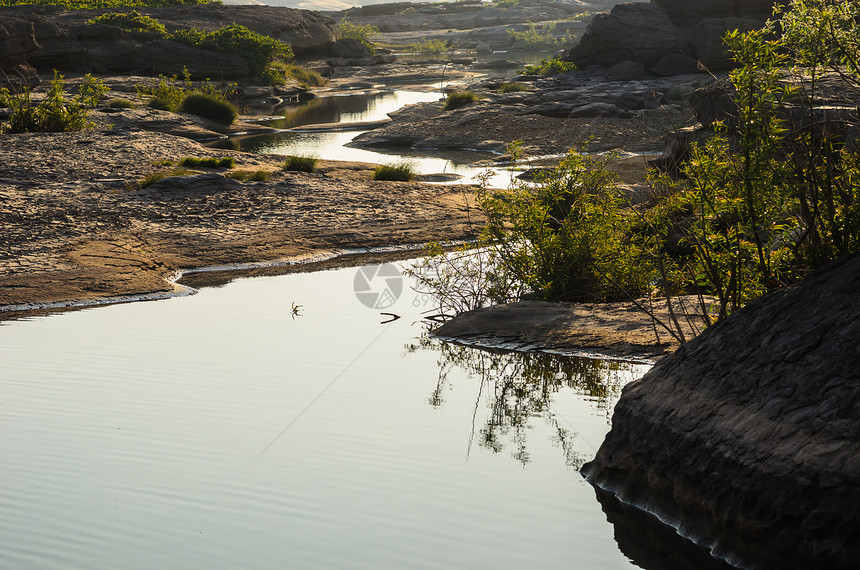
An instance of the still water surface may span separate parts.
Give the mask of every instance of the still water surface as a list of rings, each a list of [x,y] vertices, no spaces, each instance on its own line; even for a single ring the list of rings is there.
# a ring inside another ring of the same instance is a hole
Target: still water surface
[[[397,303],[383,310],[403,317],[385,325],[387,317],[361,303],[354,294],[357,268],[238,280],[223,286],[202,289],[198,295],[155,302],[126,304],[3,323],[0,327],[0,457],[0,568],[148,568],[629,568],[634,565],[620,552],[594,491],[576,471],[583,461],[592,457],[608,429],[610,412],[624,384],[646,372],[647,365],[536,355],[498,354],[429,340],[418,322],[427,299],[413,292],[405,280]],[[293,304],[301,305],[301,316],[292,316]]]

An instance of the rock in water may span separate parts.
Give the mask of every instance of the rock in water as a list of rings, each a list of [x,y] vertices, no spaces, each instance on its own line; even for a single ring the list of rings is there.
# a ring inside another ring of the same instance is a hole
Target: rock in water
[[[679,533],[711,548],[715,554],[749,569],[856,569],[860,555],[860,333],[860,254],[830,264],[800,284],[769,294],[745,307],[659,362],[644,378],[627,386],[614,412],[612,429],[593,460],[582,469],[589,481],[623,501],[653,513],[678,529]]]

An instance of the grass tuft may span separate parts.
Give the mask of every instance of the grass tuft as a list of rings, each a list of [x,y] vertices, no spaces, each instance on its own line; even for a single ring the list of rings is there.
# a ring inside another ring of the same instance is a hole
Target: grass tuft
[[[463,92],[452,92],[447,94],[444,106],[444,110],[450,110],[462,107],[472,103],[480,99],[479,95],[470,91],[465,91]]]
[[[210,157],[206,158],[186,157],[181,160],[180,165],[193,168],[197,167],[210,168],[233,168],[235,165],[235,161],[233,157]]]
[[[410,181],[414,179],[417,174],[414,165],[408,162],[403,162],[393,165],[382,165],[373,170],[373,180],[396,181]]]
[[[297,156],[289,155],[283,165],[283,169],[289,171],[314,172],[316,169],[319,158],[308,156]]]
[[[192,172],[184,168],[176,168],[171,170],[164,170],[155,172],[148,175],[139,181],[136,186],[137,189],[143,189],[159,181],[169,177],[186,175]]]
[[[180,111],[206,118],[225,124],[232,124],[238,116],[238,112],[235,106],[227,101],[212,95],[201,93],[192,93],[185,96],[180,105]]]
[[[236,170],[227,173],[226,175],[231,178],[238,181],[268,181],[271,176],[271,172],[264,170],[248,171],[240,170]]]

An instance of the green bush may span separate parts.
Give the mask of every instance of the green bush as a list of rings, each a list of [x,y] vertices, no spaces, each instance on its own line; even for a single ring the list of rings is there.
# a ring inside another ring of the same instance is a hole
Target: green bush
[[[70,100],[66,99],[64,90],[65,86],[64,77],[55,71],[46,96],[38,103],[32,102],[30,89],[25,89],[17,95],[4,95],[11,110],[9,120],[2,125],[3,132],[15,133],[30,132],[60,132],[81,130],[93,126],[88,117],[91,109],[97,106],[108,90],[106,86],[88,73],[78,89],[78,95]]]
[[[444,53],[448,48],[448,43],[439,40],[431,39],[408,45],[406,49],[411,52],[427,55],[436,55]]]
[[[286,83],[286,78],[291,78],[297,81],[301,86],[322,86],[327,82],[318,72],[294,64],[290,64],[280,61],[274,61],[261,73],[261,83],[268,85],[282,85]]]
[[[319,158],[308,156],[299,156],[289,155],[283,165],[283,169],[289,171],[315,172],[317,165]]]
[[[116,98],[107,101],[106,104],[109,108],[118,109],[131,109],[136,107],[135,103],[127,99],[123,98]]]
[[[157,182],[166,178],[191,174],[191,171],[184,168],[175,168],[175,169],[153,172],[142,179],[137,183],[131,187],[135,189],[143,189]]]
[[[403,162],[393,165],[382,165],[373,170],[373,179],[387,181],[410,181],[414,179],[416,175],[415,167],[410,162]]]
[[[201,93],[190,93],[184,97],[180,105],[181,111],[216,121],[225,124],[232,124],[238,116],[238,112],[235,106],[227,101],[212,95]]]
[[[574,71],[577,69],[574,63],[561,61],[558,57],[551,59],[543,59],[538,65],[527,65],[518,73],[525,75],[542,75],[547,76]]]
[[[472,103],[480,99],[479,95],[470,91],[463,92],[451,92],[447,94],[443,108],[446,110],[452,110]]]
[[[248,61],[251,73],[257,76],[261,75],[268,65],[276,58],[293,58],[293,52],[289,45],[269,37],[256,33],[241,25],[235,23],[211,32],[195,29],[179,30],[168,36],[171,40],[198,48],[229,53],[241,56]]]
[[[0,6],[33,5],[58,5],[70,10],[109,9],[120,9],[146,6],[151,7],[159,7],[206,4],[221,5],[220,0],[0,0]]]
[[[503,94],[513,92],[519,92],[524,91],[529,89],[529,87],[522,83],[514,82],[509,83],[505,83],[501,84],[498,88],[498,92]]]
[[[153,18],[141,14],[134,9],[124,13],[106,13],[88,21],[88,23],[95,24],[105,24],[129,31],[154,32],[162,34],[166,34],[166,30],[165,26]]]
[[[529,23],[526,30],[519,32],[509,27],[506,31],[509,43],[521,43],[531,49],[556,47],[560,45],[566,45],[572,42],[573,38],[569,35],[557,38],[552,34],[557,24],[555,22],[543,25],[539,28],[535,23]]]
[[[365,25],[353,24],[344,17],[337,25],[338,30],[340,37],[354,39],[360,42],[369,50],[371,54],[375,53],[375,48],[370,37],[380,32],[377,28],[371,25]]]
[[[265,170],[247,171],[241,170],[237,170],[227,173],[227,176],[238,181],[266,181],[270,179],[271,173]]]
[[[197,167],[214,168],[233,168],[235,164],[235,161],[233,157],[210,157],[201,159],[196,157],[186,157],[181,160],[180,164],[183,166],[193,168]]]

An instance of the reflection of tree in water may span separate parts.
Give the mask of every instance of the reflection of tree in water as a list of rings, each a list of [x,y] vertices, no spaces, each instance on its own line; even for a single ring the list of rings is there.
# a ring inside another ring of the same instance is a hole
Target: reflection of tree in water
[[[598,409],[608,420],[622,387],[630,378],[631,364],[621,362],[529,352],[516,352],[480,349],[435,340],[424,334],[417,345],[407,346],[410,351],[421,349],[439,351],[439,374],[436,387],[427,400],[434,408],[443,405],[445,392],[450,389],[449,374],[453,369],[462,369],[472,376],[480,378],[480,388],[475,404],[469,446],[477,439],[478,444],[496,453],[504,449],[508,439],[514,446],[513,457],[524,465],[531,459],[526,447],[526,437],[535,419],[540,418],[547,422],[553,432],[553,440],[563,451],[569,466],[579,469],[586,460],[574,446],[576,432],[553,408],[553,396],[566,387],[593,401]],[[477,418],[482,398],[487,400],[490,412],[485,425],[476,431]]]

